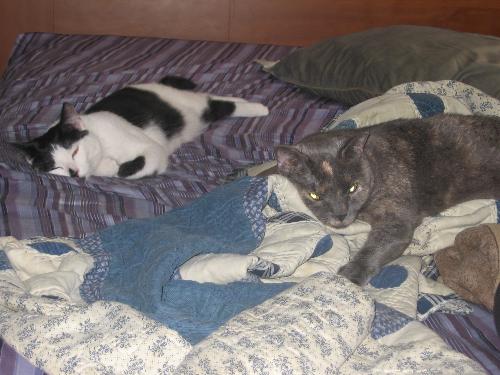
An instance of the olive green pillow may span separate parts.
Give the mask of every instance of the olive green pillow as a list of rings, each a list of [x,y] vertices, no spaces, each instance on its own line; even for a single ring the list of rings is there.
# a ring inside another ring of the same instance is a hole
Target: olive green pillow
[[[315,93],[349,105],[353,105],[372,97],[380,95],[394,86],[402,83],[416,81],[455,80],[469,84],[496,98],[500,98],[500,38],[491,36],[459,32],[439,28],[415,26],[393,26],[384,28],[378,28],[333,38],[306,48],[298,49],[272,66],[268,66],[265,70],[282,80],[292,83]]]

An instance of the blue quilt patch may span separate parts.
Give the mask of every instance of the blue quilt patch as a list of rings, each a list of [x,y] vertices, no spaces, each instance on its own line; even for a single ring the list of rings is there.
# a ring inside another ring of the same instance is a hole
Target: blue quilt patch
[[[0,251],[0,271],[8,269],[11,269],[10,264],[5,253],[2,251]]]
[[[311,258],[317,257],[322,255],[329,251],[332,247],[333,245],[333,241],[331,236],[330,235],[326,235],[317,243]]]
[[[375,302],[375,314],[372,325],[371,334],[372,338],[377,339],[381,338],[385,336],[393,333],[399,330],[405,326],[410,322],[414,320],[410,317],[381,303]]]
[[[381,289],[385,289],[398,287],[403,284],[406,280],[408,276],[408,272],[405,267],[398,265],[390,265],[385,267],[375,276],[370,280],[370,283],[373,287]]]
[[[53,241],[49,241],[47,242],[38,242],[30,243],[29,246],[38,251],[46,254],[55,255],[62,255],[76,250],[67,244],[63,242]]]
[[[248,270],[249,273],[257,276],[260,278],[269,278],[276,274],[280,271],[280,267],[279,265],[269,261],[263,259],[259,259],[259,262],[250,268]]]
[[[357,124],[354,120],[350,119],[340,122],[336,127],[335,125],[335,129],[353,129],[357,128]]]
[[[277,196],[275,193],[276,192],[272,192],[269,199],[267,203],[270,207],[279,212],[281,212],[283,211],[281,207]]]
[[[417,108],[422,117],[425,118],[433,116],[439,114],[444,113],[445,109],[444,103],[440,97],[436,95],[424,93],[408,93],[407,95],[410,97]]]

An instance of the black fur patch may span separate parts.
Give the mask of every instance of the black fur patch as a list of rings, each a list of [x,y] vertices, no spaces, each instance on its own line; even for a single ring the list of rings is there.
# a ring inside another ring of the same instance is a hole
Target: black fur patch
[[[235,111],[236,105],[235,103],[227,101],[209,99],[208,108],[204,111],[202,115],[202,119],[206,122],[213,122],[221,119],[231,115]]]
[[[184,123],[181,113],[167,103],[160,99],[156,94],[152,92],[131,87],[126,87],[115,92],[100,101],[87,110],[86,114],[102,111],[108,111],[121,117],[137,127],[143,128],[150,123],[153,122],[157,124],[163,129],[164,133],[167,137],[171,137],[180,131],[183,127]]]
[[[192,90],[196,88],[196,84],[190,80],[189,79],[177,76],[166,76],[160,80],[160,83],[181,90]]]
[[[120,165],[118,172],[118,177],[122,177],[123,178],[128,177],[133,175],[144,168],[145,164],[145,158],[144,156],[140,156],[130,161],[124,163]]]

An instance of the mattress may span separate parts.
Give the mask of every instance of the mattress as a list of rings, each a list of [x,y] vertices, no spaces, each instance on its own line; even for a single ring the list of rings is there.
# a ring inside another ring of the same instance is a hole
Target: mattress
[[[0,236],[13,236],[19,239],[37,236],[67,236],[81,238],[101,229],[129,219],[157,216],[189,202],[227,181],[236,170],[273,159],[274,145],[297,142],[307,135],[320,130],[346,109],[339,104],[307,93],[280,81],[261,71],[255,59],[276,60],[292,51],[293,47],[263,45],[106,36],[73,36],[43,33],[19,35],[0,87],[0,205],[1,209]],[[182,146],[170,159],[170,165],[166,175],[134,181],[95,177],[79,179],[36,173],[8,142],[24,141],[42,134],[58,116],[62,102],[70,101],[80,110],[84,110],[101,98],[119,88],[132,83],[154,81],[168,74],[189,77],[198,84],[197,90],[210,92],[218,95],[239,96],[266,104],[271,114],[265,118],[227,119],[213,124],[198,139]],[[487,371],[494,374],[500,365],[499,343],[494,331],[491,315],[477,307],[469,317],[433,313],[424,323],[440,335],[455,349],[480,362]],[[31,365],[4,342],[0,341],[0,374],[44,373]]]

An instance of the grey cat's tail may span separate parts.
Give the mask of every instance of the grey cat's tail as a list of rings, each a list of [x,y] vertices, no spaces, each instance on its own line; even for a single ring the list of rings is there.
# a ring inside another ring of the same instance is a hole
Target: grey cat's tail
[[[196,88],[196,84],[192,81],[189,79],[183,77],[177,76],[164,76],[160,81],[161,84],[175,88],[181,90],[192,90]]]

